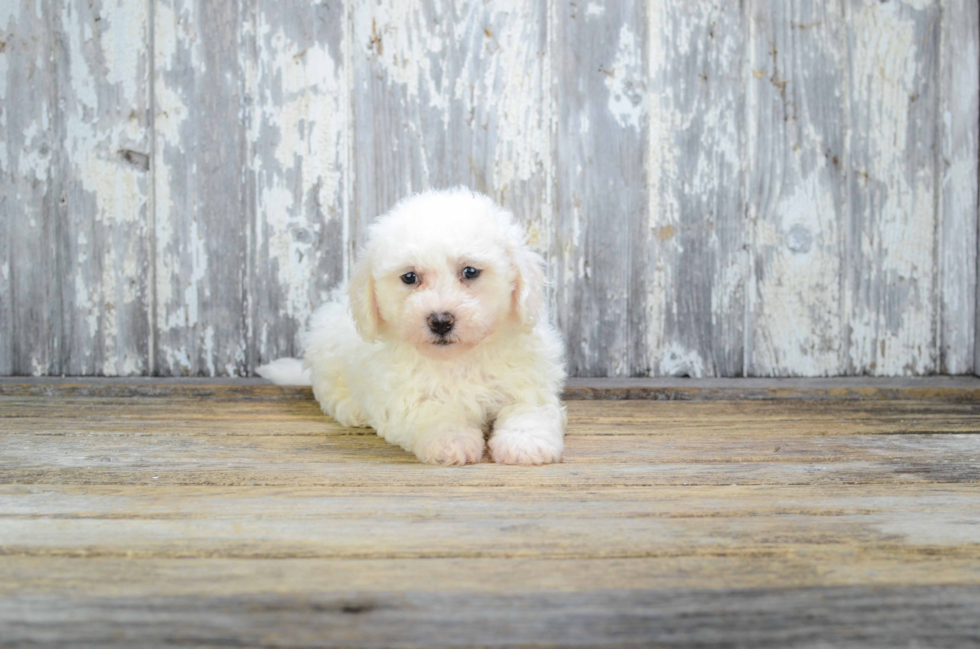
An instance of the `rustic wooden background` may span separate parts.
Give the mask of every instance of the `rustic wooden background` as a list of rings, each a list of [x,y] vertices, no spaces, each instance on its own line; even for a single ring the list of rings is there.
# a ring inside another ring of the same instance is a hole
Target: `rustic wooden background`
[[[575,0],[345,0],[3,0],[0,4],[0,374],[247,375],[262,361],[297,353],[297,335],[310,312],[346,276],[367,222],[409,191],[462,183],[487,192],[519,214],[550,263],[550,299],[568,342],[571,371],[580,376],[668,375],[729,376],[973,373],[977,368],[978,9],[976,0]]]

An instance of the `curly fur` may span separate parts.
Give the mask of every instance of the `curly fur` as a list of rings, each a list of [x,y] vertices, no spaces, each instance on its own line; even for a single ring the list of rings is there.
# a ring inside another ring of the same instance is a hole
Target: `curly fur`
[[[460,187],[452,190],[425,192],[403,200],[369,227],[369,241],[356,265],[345,297],[343,290],[313,314],[306,338],[303,367],[280,360],[259,369],[259,373],[276,382],[310,382],[323,411],[345,426],[370,426],[388,441],[414,453],[422,462],[451,465],[480,462],[488,445],[492,460],[506,464],[543,464],[561,461],[566,414],[559,398],[565,376],[563,346],[545,311],[543,260],[524,243],[524,233],[511,214],[482,195]],[[430,329],[427,319],[434,313],[451,313],[455,324],[448,334],[440,335]],[[481,270],[479,278],[468,280],[461,273],[466,266]],[[420,280],[409,286],[400,278],[412,271]]]

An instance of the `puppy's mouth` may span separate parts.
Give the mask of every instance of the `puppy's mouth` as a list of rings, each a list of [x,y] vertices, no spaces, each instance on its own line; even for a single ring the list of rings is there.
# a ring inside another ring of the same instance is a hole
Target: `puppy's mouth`
[[[431,342],[433,345],[440,346],[448,346],[456,343],[457,340],[444,337],[441,337]]]

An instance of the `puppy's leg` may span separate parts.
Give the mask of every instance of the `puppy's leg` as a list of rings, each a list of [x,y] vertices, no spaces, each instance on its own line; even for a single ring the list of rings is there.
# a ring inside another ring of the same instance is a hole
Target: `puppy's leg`
[[[413,451],[419,460],[425,463],[445,465],[461,465],[480,462],[483,456],[485,445],[483,431],[477,427],[461,426],[430,430],[419,433],[413,446]]]
[[[483,456],[485,445],[483,430],[477,422],[472,421],[462,412],[446,404],[431,401],[417,405],[402,417],[389,419],[379,432],[386,440],[398,444],[416,455],[419,460],[425,463],[444,465],[461,465],[480,462]]]
[[[494,461],[501,464],[537,465],[560,462],[562,457],[565,420],[565,411],[559,403],[542,406],[514,405],[501,411],[498,415],[489,444],[489,448]]]

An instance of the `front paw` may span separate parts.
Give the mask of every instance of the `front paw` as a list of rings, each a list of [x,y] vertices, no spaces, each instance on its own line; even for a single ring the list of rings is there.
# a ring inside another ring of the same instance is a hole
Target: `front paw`
[[[552,432],[544,431],[505,428],[494,433],[489,442],[489,447],[493,460],[500,464],[525,465],[539,465],[561,462],[563,447],[563,437]]]
[[[434,433],[426,435],[416,441],[413,450],[419,460],[425,463],[450,466],[477,463],[482,459],[484,451],[484,440],[482,431],[475,430],[450,433]]]

